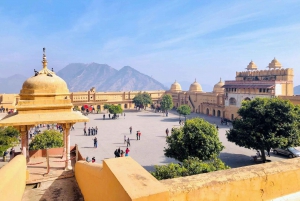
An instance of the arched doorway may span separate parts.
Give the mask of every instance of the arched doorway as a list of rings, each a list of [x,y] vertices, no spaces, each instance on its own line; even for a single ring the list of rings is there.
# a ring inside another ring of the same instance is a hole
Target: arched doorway
[[[97,105],[97,110],[101,110],[101,106],[99,105]]]
[[[243,100],[246,101],[250,101],[252,100],[248,97],[247,97]]]
[[[201,113],[200,106],[199,104],[198,108],[198,112]]]
[[[213,109],[213,116],[216,116],[215,109]]]
[[[234,120],[234,114],[231,114],[231,120]]]
[[[209,115],[209,109],[207,107],[206,114]]]
[[[124,104],[124,109],[127,109],[128,107],[128,105],[126,104]]]
[[[217,116],[220,117],[221,115],[221,113],[219,109],[217,112]]]

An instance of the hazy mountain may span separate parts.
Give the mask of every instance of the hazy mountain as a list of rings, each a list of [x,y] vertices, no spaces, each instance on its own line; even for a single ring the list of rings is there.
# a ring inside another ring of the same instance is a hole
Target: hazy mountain
[[[24,82],[24,81],[28,78],[24,76],[19,74],[15,74],[15,75],[5,78],[0,78],[0,93],[14,93],[19,94],[21,89]]]
[[[162,84],[150,77],[128,66],[126,66],[119,70],[119,71],[105,64],[100,64],[94,63],[88,64],[74,63],[70,64],[58,72],[57,71],[57,75],[64,79],[67,83],[70,91],[86,91],[95,86],[96,91],[118,91],[141,90],[162,90],[166,88]]]
[[[189,82],[187,81],[176,81],[180,84],[183,91],[188,91],[190,87],[190,85],[195,81],[193,80]],[[213,86],[205,84],[202,84],[200,81],[199,83],[201,86],[203,91],[206,92],[212,92],[213,90]],[[167,89],[170,89],[171,86],[174,82],[170,83],[164,83],[165,86],[167,86]]]
[[[300,95],[300,85],[296,86],[294,88],[294,95]]]

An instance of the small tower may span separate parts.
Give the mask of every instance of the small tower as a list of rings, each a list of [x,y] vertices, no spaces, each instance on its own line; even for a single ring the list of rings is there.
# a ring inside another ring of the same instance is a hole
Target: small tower
[[[257,70],[257,67],[255,63],[251,60],[251,61],[248,65],[246,69],[250,71],[253,70]]]
[[[270,62],[268,67],[271,71],[271,69],[278,69],[282,68],[282,66],[280,62],[274,57],[274,58],[271,62],[271,64]]]

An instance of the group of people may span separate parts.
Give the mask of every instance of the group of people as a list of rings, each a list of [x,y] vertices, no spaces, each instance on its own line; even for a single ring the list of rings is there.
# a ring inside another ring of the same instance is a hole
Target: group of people
[[[126,148],[125,152],[124,151],[120,149],[120,147],[117,149],[116,149],[114,153],[115,157],[115,158],[120,157],[124,157],[124,152],[125,154],[125,158],[126,157],[128,156],[129,152],[130,151],[128,147]]]
[[[87,130],[85,125],[84,130],[84,135],[87,136],[93,135],[97,135],[98,131],[97,125],[94,129],[94,127],[90,128],[90,126]]]
[[[111,116],[111,114],[108,114],[109,120],[110,118],[114,119],[119,118],[119,117],[120,116],[115,114]],[[103,114],[103,120],[105,120],[106,116],[107,115]],[[125,113],[121,113],[122,117],[123,115],[125,120],[125,115],[126,117]]]

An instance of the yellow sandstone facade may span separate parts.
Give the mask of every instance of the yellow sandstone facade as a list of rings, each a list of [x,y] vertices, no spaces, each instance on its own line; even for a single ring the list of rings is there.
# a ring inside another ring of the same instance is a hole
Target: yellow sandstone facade
[[[252,60],[246,68],[246,71],[236,72],[235,80],[227,80],[224,82],[221,80],[215,84],[211,92],[204,92],[200,84],[195,80],[190,86],[189,91],[183,91],[180,84],[176,80],[171,86],[169,90],[146,91],[152,98],[154,104],[159,104],[161,97],[165,94],[172,95],[174,106],[176,108],[184,104],[188,104],[191,108],[193,112],[224,118],[231,120],[237,117],[237,112],[241,105],[242,101],[247,100],[251,100],[257,97],[278,97],[290,101],[295,104],[300,104],[300,96],[294,96],[293,87],[294,87],[293,82],[294,73],[292,68],[283,69],[281,64],[275,57],[269,64],[267,70],[259,70],[256,64]],[[73,92],[67,95],[74,107],[80,110],[81,106],[86,105],[93,106],[94,110],[104,111],[104,104],[119,104],[124,109],[133,109],[134,107],[132,100],[137,94],[144,91],[103,92],[97,92],[94,87],[87,91],[77,92]],[[0,107],[7,108],[7,111],[14,109],[20,98],[19,95],[13,94],[2,94],[0,97]]]

